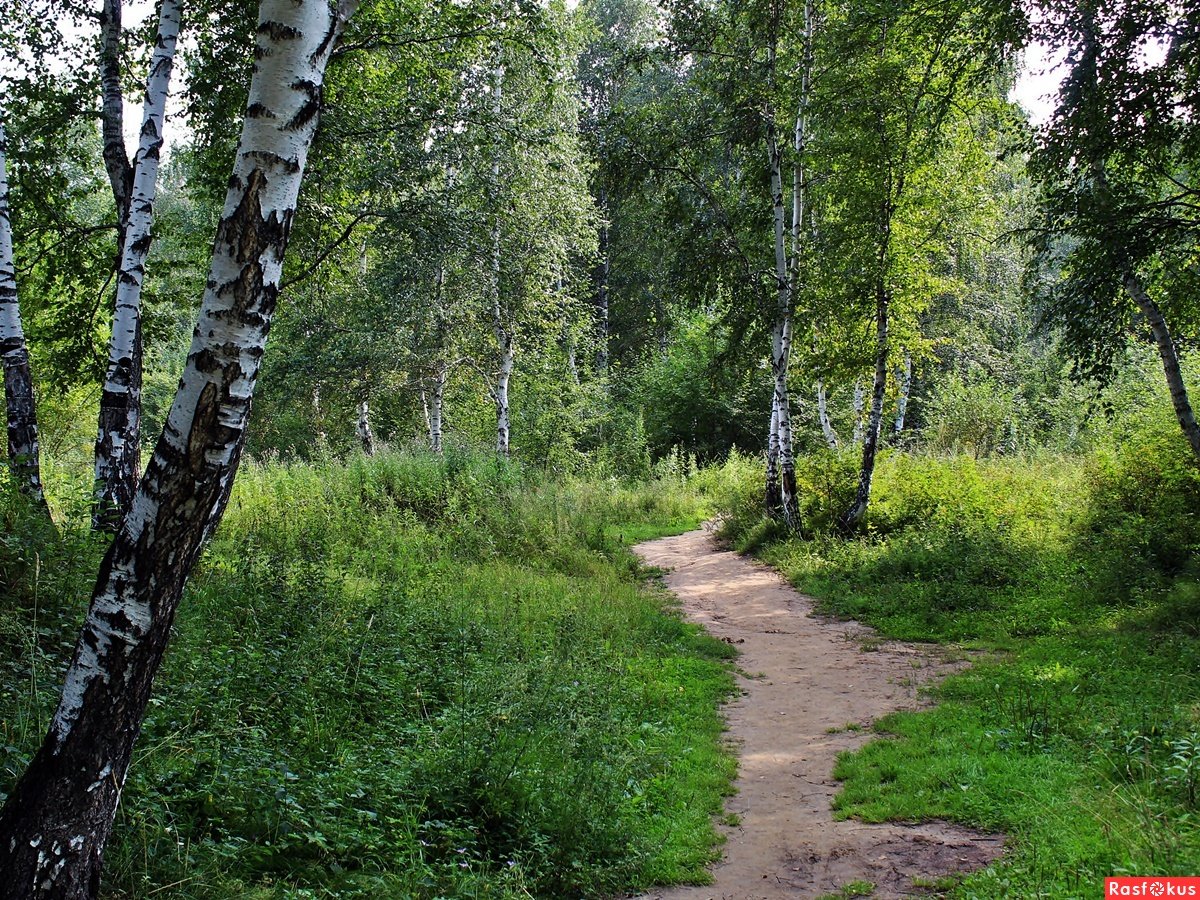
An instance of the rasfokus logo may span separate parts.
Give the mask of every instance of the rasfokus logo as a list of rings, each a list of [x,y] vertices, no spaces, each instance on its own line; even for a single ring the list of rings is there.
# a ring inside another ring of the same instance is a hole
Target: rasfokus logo
[[[1189,897],[1200,898],[1200,877],[1182,877],[1127,876],[1106,878],[1104,896],[1108,898],[1185,898]]]

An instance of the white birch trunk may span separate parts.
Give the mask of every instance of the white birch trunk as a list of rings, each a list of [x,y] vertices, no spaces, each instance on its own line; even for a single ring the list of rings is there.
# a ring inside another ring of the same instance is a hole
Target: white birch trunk
[[[365,456],[373,456],[375,452],[375,442],[369,419],[369,401],[363,399],[359,406],[359,411],[356,423],[356,433]]]
[[[444,395],[448,374],[448,367],[443,360],[435,369],[431,387],[427,416],[430,445],[432,452],[439,454],[443,453],[444,447],[443,441],[444,417]]]
[[[443,398],[448,377],[449,365],[446,358],[447,350],[447,330],[446,311],[444,307],[445,267],[440,263],[435,271],[434,284],[433,314],[435,318],[436,359],[434,360],[431,392],[423,388],[422,396],[431,451],[439,454],[443,453]],[[448,182],[453,183],[454,173],[452,169],[448,176]],[[428,397],[428,393],[432,393],[432,403]]]
[[[501,171],[499,137],[493,149],[492,172],[493,210],[492,239],[492,269],[493,331],[498,351],[498,369],[493,390],[493,397],[497,415],[496,452],[507,459],[511,451],[511,428],[509,398],[509,386],[515,363],[515,344],[513,331],[506,319],[503,308],[501,279],[502,265],[499,193]],[[493,75],[493,111],[497,135],[502,112],[502,98],[504,69],[498,60]]]
[[[314,135],[325,66],[355,0],[343,0],[335,16],[325,0],[262,0],[246,116],[215,242],[199,318],[179,387],[147,470],[101,566],[98,579],[48,735],[0,813],[0,900],[61,900],[94,897],[98,889],[102,859],[135,742],[186,579],[225,509],[243,448],[250,407],[277,298],[284,257],[308,150]]]
[[[904,427],[907,407],[912,385],[912,357],[909,351],[905,349],[903,369],[898,372],[899,391],[897,399],[897,409],[893,432],[897,435],[901,433]]]
[[[779,432],[779,398],[773,389],[766,462],[766,479],[764,495],[764,510],[767,515],[773,517],[779,514],[780,507],[779,460],[780,443]]]
[[[0,360],[3,364],[9,465],[19,490],[30,497],[48,513],[40,475],[40,451],[30,363],[20,315],[14,257],[6,161],[6,136],[3,122],[0,122]]]
[[[140,469],[140,402],[142,375],[141,295],[145,274],[145,263],[151,242],[151,226],[163,136],[165,109],[182,11],[182,0],[162,0],[155,50],[151,60],[138,148],[133,169],[133,182],[125,221],[121,260],[117,276],[116,300],[106,377],[101,397],[97,439],[95,446],[95,497],[94,526],[112,530],[128,508]]]
[[[609,363],[610,315],[609,283],[611,263],[609,244],[609,206],[607,190],[602,187],[600,191],[599,204],[602,219],[598,236],[598,249],[600,257],[597,274],[596,314],[597,326],[597,338],[596,361],[597,371],[602,377],[608,373]]]
[[[1126,272],[1123,278],[1124,287],[1146,318],[1156,342],[1177,420],[1194,454],[1200,458],[1200,428],[1195,417],[1181,370],[1176,346],[1161,310],[1145,290],[1140,281],[1133,272]]]
[[[839,440],[828,414],[827,396],[823,380],[818,378],[816,388],[819,423],[827,446],[832,450],[837,450],[839,446]]]
[[[775,321],[772,329],[773,432],[777,432],[777,450],[778,468],[775,483],[770,482],[772,472],[768,470],[768,481],[763,499],[770,513],[779,517],[789,529],[799,528],[798,504],[795,488],[795,473],[792,449],[788,380],[790,356],[792,291],[794,272],[790,271],[787,249],[788,229],[782,175],[782,150],[777,137],[774,108],[769,103],[766,112],[766,140],[773,210],[776,289]],[[776,48],[773,39],[768,51],[771,84],[773,88],[776,62]],[[793,209],[801,196],[793,185]]]

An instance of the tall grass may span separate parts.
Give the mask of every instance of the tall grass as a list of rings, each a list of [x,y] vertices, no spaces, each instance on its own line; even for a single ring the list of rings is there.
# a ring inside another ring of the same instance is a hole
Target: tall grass
[[[719,701],[731,688],[727,648],[680,621],[665,594],[645,587],[622,539],[695,525],[698,500],[677,480],[638,487],[613,483],[544,483],[488,456],[390,453],[374,459],[245,466],[224,521],[188,589],[133,763],[107,865],[107,892],[113,897],[592,897],[703,876],[717,841],[709,819],[729,785],[734,763],[720,747]],[[40,738],[100,549],[79,525],[40,539],[41,563],[28,560],[30,522],[10,495],[2,508],[12,524],[0,561],[7,588],[0,635],[11,663],[3,674],[1,786],[8,785]]]
[[[927,712],[894,714],[875,724],[883,739],[841,759],[836,774],[845,784],[836,802],[838,813],[871,821],[943,818],[1010,834],[1010,851],[1003,861],[964,880],[955,891],[962,897],[1094,897],[1108,874],[1193,874],[1200,869],[1200,639],[1200,586],[1196,558],[1200,537],[1200,474],[1169,423],[1145,425],[1121,444],[1083,457],[1040,455],[988,460],[892,454],[881,460],[865,535],[851,541],[831,536],[820,527],[853,484],[853,459],[824,454],[800,464],[811,529],[808,539],[786,539],[763,522],[757,508],[761,469],[736,461],[725,480],[726,536],[777,566],[829,614],[858,618],[892,637],[976,648],[972,668],[937,689],[939,705]]]

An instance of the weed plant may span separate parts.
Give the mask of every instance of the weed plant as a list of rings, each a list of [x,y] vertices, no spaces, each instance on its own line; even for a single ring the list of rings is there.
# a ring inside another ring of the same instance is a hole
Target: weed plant
[[[225,520],[188,588],[137,749],[107,858],[106,895],[131,898],[330,897],[589,897],[703,877],[717,840],[710,819],[728,790],[734,763],[721,746],[717,707],[731,687],[727,647],[679,620],[665,593],[644,587],[628,540],[694,527],[701,510],[678,476],[644,485],[545,482],[487,456],[391,453],[370,459],[244,465]],[[0,617],[0,791],[10,785],[43,735],[103,546],[75,519],[48,535],[9,493],[0,507],[6,527],[0,562],[6,592]]]

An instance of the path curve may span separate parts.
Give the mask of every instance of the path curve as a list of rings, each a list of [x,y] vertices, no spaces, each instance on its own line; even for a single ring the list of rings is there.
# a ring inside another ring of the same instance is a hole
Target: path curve
[[[871,736],[867,725],[891,711],[921,706],[920,685],[956,669],[956,664],[937,657],[932,649],[879,640],[872,630],[858,623],[833,621],[813,614],[813,600],[793,590],[776,572],[759,563],[718,548],[705,530],[638,544],[633,550],[649,565],[668,570],[666,585],[680,600],[687,618],[738,647],[741,696],[725,707],[729,733],[740,757],[736,794],[726,802],[726,811],[739,817],[738,826],[719,826],[727,838],[723,860],[713,868],[715,884],[654,891],[642,900],[774,900],[820,896],[855,881],[873,881],[877,898],[899,898],[923,894],[913,884],[914,875],[927,879],[984,866],[1001,854],[1003,838],[943,823],[870,825],[833,819],[830,805],[838,786],[831,776],[837,753],[863,745]],[[846,731],[846,725],[862,726],[864,731]]]

